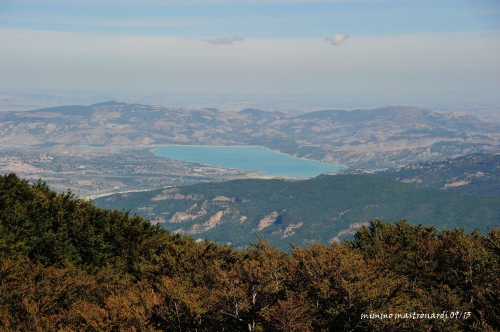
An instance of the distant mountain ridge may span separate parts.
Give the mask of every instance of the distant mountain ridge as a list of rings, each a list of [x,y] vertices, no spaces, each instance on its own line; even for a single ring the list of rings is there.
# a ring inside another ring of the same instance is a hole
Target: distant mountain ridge
[[[257,118],[271,117],[282,116],[286,116],[286,114],[281,112],[277,112],[265,111],[253,108],[247,108],[237,112],[240,114],[250,115]]]
[[[95,110],[92,106],[87,106],[74,105],[70,106],[62,106],[46,108],[41,109],[28,112],[35,113],[41,113],[39,112],[46,113],[44,112],[51,113],[58,113],[64,115],[84,116],[88,116],[92,115]]]
[[[306,119],[326,119],[338,122],[354,123],[362,121],[388,120],[403,125],[419,123],[429,126],[439,124],[445,126],[453,125],[463,130],[471,130],[484,131],[481,127],[485,125],[490,130],[495,130],[496,126],[486,124],[473,116],[461,116],[459,117],[439,114],[428,110],[409,107],[399,107],[394,106],[370,110],[360,109],[350,111],[340,110],[328,110],[312,112],[297,116],[297,118]]]
[[[483,122],[472,116],[462,116],[450,113],[443,114],[417,108],[394,106],[371,110],[329,110],[313,112],[294,116],[278,112],[272,112],[253,109],[245,109],[237,113],[209,108],[201,109],[185,109],[114,102],[105,102],[87,106],[62,106],[26,112],[1,112],[0,117],[0,145],[18,145],[20,141],[29,146],[43,143],[112,146],[144,146],[176,144],[203,145],[247,145],[261,146],[295,156],[354,167],[373,168],[396,167],[416,162],[441,160],[470,153],[500,151],[500,127]]]

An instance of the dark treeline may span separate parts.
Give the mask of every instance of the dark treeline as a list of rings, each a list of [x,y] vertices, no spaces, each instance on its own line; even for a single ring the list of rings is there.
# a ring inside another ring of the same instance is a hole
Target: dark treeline
[[[393,223],[376,221],[358,231],[352,241],[329,246],[312,244],[306,248],[293,248],[288,255],[264,241],[259,241],[242,251],[210,242],[196,243],[192,238],[175,235],[139,217],[123,212],[100,209],[68,192],[57,194],[41,181],[31,185],[11,174],[0,178],[0,330],[5,331],[422,331],[492,331],[500,329],[500,231],[492,228],[486,236],[478,232],[467,234],[462,230],[437,231],[433,227],[413,226],[405,221]],[[403,319],[376,315],[407,315]],[[412,314],[428,314],[427,318],[416,317]]]

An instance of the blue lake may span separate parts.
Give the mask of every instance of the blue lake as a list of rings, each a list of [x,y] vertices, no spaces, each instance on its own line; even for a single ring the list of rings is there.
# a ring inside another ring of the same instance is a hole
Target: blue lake
[[[158,156],[176,160],[213,166],[246,170],[259,171],[259,175],[267,176],[290,177],[314,177],[326,172],[336,172],[346,167],[333,165],[310,160],[295,158],[259,147],[225,147],[203,146],[163,146],[155,149],[154,153]]]

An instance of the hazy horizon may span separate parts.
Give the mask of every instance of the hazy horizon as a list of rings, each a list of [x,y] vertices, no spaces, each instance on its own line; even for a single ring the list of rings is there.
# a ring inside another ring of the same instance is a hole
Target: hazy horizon
[[[237,1],[226,0],[156,1],[73,1],[69,3],[56,0],[0,1],[0,91],[4,111],[10,97],[18,105],[22,94],[42,94],[41,99],[57,98],[75,104],[88,100],[105,101],[110,97],[124,101],[144,103],[172,102],[171,106],[211,107],[233,103],[264,104],[271,109],[281,99],[283,109],[293,109],[294,103],[306,110],[307,101],[322,107],[356,108],[389,105],[416,106],[430,108],[473,108],[496,107],[500,102],[500,3],[491,0],[419,1],[369,0],[348,1],[334,0],[312,1],[305,0]]]
[[[440,111],[458,110],[456,111],[500,110],[500,101],[493,98],[481,98],[473,93],[460,92],[445,94],[428,93],[425,95],[421,93],[403,95],[399,94],[341,94],[335,95],[317,94],[271,95],[241,94],[149,94],[110,92],[66,91],[35,91],[24,92],[4,91],[0,90],[0,112],[7,111],[23,111],[65,105],[89,105],[103,102],[112,101],[181,108],[215,108],[228,111],[239,111],[246,108],[255,108],[270,111],[277,111],[294,114],[327,109],[342,109],[346,110],[378,108],[388,106],[397,106],[416,107]]]

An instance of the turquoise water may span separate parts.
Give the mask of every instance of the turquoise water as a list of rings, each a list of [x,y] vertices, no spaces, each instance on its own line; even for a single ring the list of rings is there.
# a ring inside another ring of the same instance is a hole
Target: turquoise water
[[[176,160],[213,166],[246,170],[259,171],[259,175],[270,176],[293,177],[314,177],[326,172],[335,172],[345,168],[342,166],[333,165],[315,161],[295,158],[259,147],[225,147],[203,146],[162,146],[153,151],[158,156]]]

